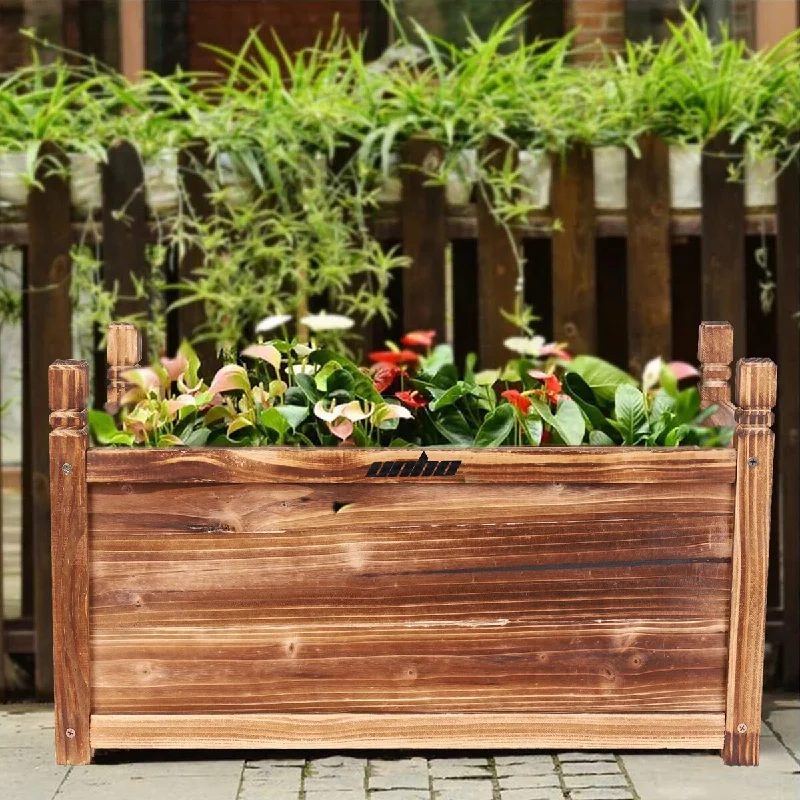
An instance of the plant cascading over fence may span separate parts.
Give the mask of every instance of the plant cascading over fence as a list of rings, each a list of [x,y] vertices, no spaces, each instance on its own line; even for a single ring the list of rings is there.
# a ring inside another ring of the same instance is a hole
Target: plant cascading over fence
[[[164,293],[172,292],[172,305],[202,304],[205,322],[195,335],[229,351],[253,340],[256,322],[269,313],[302,317],[312,306],[353,316],[360,322],[392,313],[385,293],[393,272],[407,262],[398,252],[385,250],[371,232],[370,218],[382,203],[397,199],[405,143],[416,136],[431,141],[442,155],[421,165],[429,181],[443,184],[450,203],[464,203],[477,191],[514,242],[513,227],[548,202],[550,157],[579,144],[595,148],[596,205],[612,209],[625,204],[604,183],[603,165],[624,167],[624,148],[638,154],[638,137],[651,132],[670,143],[674,208],[698,205],[699,149],[721,135],[747,145],[743,165],[731,167],[731,181],[796,157],[795,135],[800,131],[800,74],[796,33],[770,50],[753,53],[725,34],[716,42],[688,12],[664,44],[634,43],[586,68],[572,64],[573,38],[526,44],[519,40],[521,9],[483,40],[473,33],[462,48],[439,40],[412,23],[406,31],[395,18],[399,40],[379,62],[365,63],[362,47],[337,31],[294,56],[252,34],[238,54],[218,50],[218,74],[147,75],[135,84],[90,62],[34,64],[0,80],[0,207],[21,206],[43,167],[70,171],[73,208],[91,221],[102,201],[99,168],[116,142],[128,141],[140,152],[143,168],[142,191],[153,219],[154,239],[147,252],[152,272],[135,286],[137,297],[149,300],[150,314],[132,321],[145,328],[152,353],[164,352]],[[73,291],[79,329],[89,338],[94,323],[104,328],[115,316],[116,290],[100,284],[100,255],[89,226],[74,252]],[[529,335],[533,314],[523,303],[523,257],[517,249],[519,276],[515,308],[499,309]],[[178,283],[173,264],[192,248],[203,252],[202,267]],[[191,175],[206,183],[211,207],[200,210],[186,186]],[[4,280],[2,309],[13,315],[19,308]],[[41,149],[47,140],[64,154],[57,158]],[[677,168],[687,163],[695,171],[682,179]],[[774,191],[769,175],[760,185]],[[113,214],[125,221],[125,205]]]

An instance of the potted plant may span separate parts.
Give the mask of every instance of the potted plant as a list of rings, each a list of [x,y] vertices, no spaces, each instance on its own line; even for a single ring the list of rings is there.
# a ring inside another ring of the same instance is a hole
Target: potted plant
[[[127,325],[109,331],[110,411],[123,407],[120,428],[111,417],[91,415],[95,436],[113,446],[86,448],[87,365],[58,361],[50,374],[57,756],[61,763],[88,763],[95,747],[471,747],[487,741],[501,747],[655,747],[722,748],[727,763],[757,763],[760,688],[763,635],[765,555],[767,549],[772,442],[768,427],[775,396],[775,366],[763,359],[738,363],[738,431],[734,447],[650,447],[654,444],[719,443],[719,433],[700,428],[698,401],[718,424],[731,418],[727,382],[731,330],[715,323],[701,333],[701,395],[678,388],[675,374],[653,363],[643,385],[596,359],[569,360],[557,345],[529,340],[526,355],[493,374],[456,370],[447,348],[433,347],[433,331],[412,331],[398,347],[372,354],[373,366],[364,371],[340,353],[293,341],[260,341],[205,384],[190,349],[152,369],[138,369],[136,331]],[[580,448],[586,436],[603,446]]]

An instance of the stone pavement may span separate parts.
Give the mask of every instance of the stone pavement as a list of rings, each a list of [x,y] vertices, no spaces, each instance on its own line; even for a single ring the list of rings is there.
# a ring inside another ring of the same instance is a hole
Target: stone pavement
[[[765,698],[761,766],[754,769],[726,768],[715,753],[512,753],[426,754],[360,753],[355,754],[172,752],[100,752],[93,766],[67,768],[54,765],[52,707],[30,705],[0,707],[0,800],[796,800],[800,795],[800,698],[784,695]]]

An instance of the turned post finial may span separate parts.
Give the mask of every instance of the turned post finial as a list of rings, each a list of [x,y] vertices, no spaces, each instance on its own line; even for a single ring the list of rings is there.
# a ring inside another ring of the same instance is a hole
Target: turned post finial
[[[737,363],[736,376],[736,407],[735,418],[738,433],[739,429],[761,428],[770,429],[774,421],[772,410],[777,401],[777,366],[769,359],[742,359]]]
[[[84,429],[86,424],[86,410],[88,398],[89,375],[87,362],[75,360],[59,360],[50,365],[48,373],[48,386],[50,417],[50,427],[54,433],[64,432]]]
[[[106,410],[110,413],[115,413],[123,396],[130,388],[130,384],[121,377],[127,371],[138,366],[142,356],[142,345],[140,333],[136,327],[129,323],[112,323],[108,328],[107,343],[108,381]]]
[[[709,419],[709,424],[721,426],[732,426],[734,422],[734,407],[731,401],[731,391],[730,386],[731,370],[730,366],[733,359],[733,328],[728,322],[703,322],[699,327],[698,348],[698,360],[700,364],[700,374],[699,391],[702,409],[716,404],[719,408]]]

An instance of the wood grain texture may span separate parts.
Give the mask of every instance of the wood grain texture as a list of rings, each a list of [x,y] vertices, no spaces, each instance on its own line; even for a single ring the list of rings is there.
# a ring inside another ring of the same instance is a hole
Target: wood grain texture
[[[28,558],[33,557],[24,571],[33,583],[33,615],[36,628],[35,687],[38,700],[50,699],[53,693],[51,560],[47,385],[47,369],[54,360],[71,358],[72,344],[70,287],[71,283],[70,249],[72,244],[70,221],[70,191],[68,179],[54,171],[54,163],[65,163],[65,155],[51,143],[45,143],[41,150],[42,160],[38,167],[37,178],[42,188],[32,187],[28,199],[28,217],[32,232],[27,261],[28,290],[24,293],[27,339],[25,350],[26,369],[25,373],[26,435],[29,441],[26,463],[26,502],[31,504],[26,519],[28,529],[24,549]]]
[[[737,332],[734,353],[736,359],[744,356],[746,336],[746,311],[745,246],[744,237],[745,221],[744,184],[742,180],[734,181],[730,179],[730,168],[739,165],[742,160],[742,144],[730,145],[727,133],[722,133],[709,142],[704,149],[701,167],[702,195],[701,229],[702,319],[730,321]]]
[[[575,354],[596,352],[597,334],[596,303],[596,274],[594,187],[593,159],[590,149],[575,147],[562,158],[554,157],[551,206],[554,218],[560,221],[562,229],[553,233],[553,296],[554,336],[556,340],[568,342],[570,351]]]
[[[142,341],[138,330],[134,325],[127,323],[112,323],[109,327],[107,334],[107,347],[108,381],[106,410],[113,414],[118,410],[120,401],[132,385],[122,377],[125,372],[138,365],[142,357]]]
[[[401,208],[403,253],[411,259],[411,265],[402,273],[403,291],[403,330],[433,329],[443,341],[445,330],[445,260],[447,244],[445,189],[443,185],[430,185],[430,173],[437,171],[444,157],[440,144],[424,138],[412,138],[407,142],[404,161],[407,167],[402,170],[402,197]]]
[[[765,621],[771,504],[774,438],[771,428],[777,392],[777,371],[774,363],[764,358],[738,361],[736,378],[737,402],[735,442],[737,457],[737,471],[727,703],[723,757],[726,763],[737,765],[757,765],[759,760]]]
[[[92,647],[92,708],[96,713],[264,711],[524,711],[619,710],[721,711],[724,707],[733,498],[730,484],[635,486],[542,486],[530,495],[508,486],[411,486],[399,493],[393,485],[343,486],[94,486],[90,494]]]
[[[800,493],[797,489],[800,484],[800,341],[795,314],[800,306],[800,182],[800,167],[795,160],[784,167],[777,179],[777,229],[775,277],[777,287],[775,306],[777,333],[777,362],[779,377],[777,412],[778,482],[778,502],[780,506],[782,559],[782,579],[784,583],[782,660],[783,686],[797,686],[800,681],[800,596],[796,576],[800,575]]]
[[[421,714],[328,714],[122,715],[93,715],[91,722],[92,745],[98,748],[213,748],[323,749],[382,748],[420,749],[436,748],[609,749],[641,748],[650,749],[674,749],[716,748],[721,744],[724,725],[723,715],[718,713],[664,714]]]
[[[731,375],[730,365],[733,360],[733,328],[728,322],[704,322],[700,324],[698,340],[698,358],[701,376],[698,387],[702,410],[714,404],[719,408],[708,418],[708,424],[719,426],[734,426],[735,407],[731,401],[730,379]]]
[[[429,448],[425,451],[431,460],[461,461],[456,474],[410,478],[397,476],[368,478],[370,482],[410,485],[414,483],[437,484],[562,484],[577,483],[610,484],[620,483],[653,484],[662,482],[713,483],[734,483],[736,471],[736,455],[731,449],[672,448],[532,448],[475,449]],[[413,449],[306,448],[267,447],[263,448],[136,449],[91,448],[87,455],[89,483],[315,483],[342,484],[363,482],[371,463],[403,460],[416,461],[421,451]]]
[[[639,138],[640,157],[636,158],[632,151],[628,150],[627,167],[627,216],[629,233],[627,240],[628,366],[632,374],[640,375],[647,361],[659,355],[669,361],[672,348],[671,275],[670,251],[671,247],[669,226],[670,212],[669,151],[667,143],[652,134]]]
[[[87,447],[86,408],[88,393],[88,366],[85,362],[57,361],[49,369],[50,441],[50,475],[52,522],[52,562],[53,626],[56,760],[60,764],[87,764],[91,758],[89,735],[90,696],[89,691],[88,570],[87,488],[85,456]]]
[[[478,244],[478,325],[479,363],[487,369],[506,363],[509,353],[502,342],[517,333],[517,327],[502,315],[502,311],[514,313],[523,290],[523,277],[521,273],[521,241],[517,233],[508,230],[497,221],[491,206],[491,187],[479,187],[477,204]],[[480,156],[485,168],[493,172],[502,172],[506,162],[512,170],[518,167],[518,150],[500,140],[495,139],[488,141]]]

